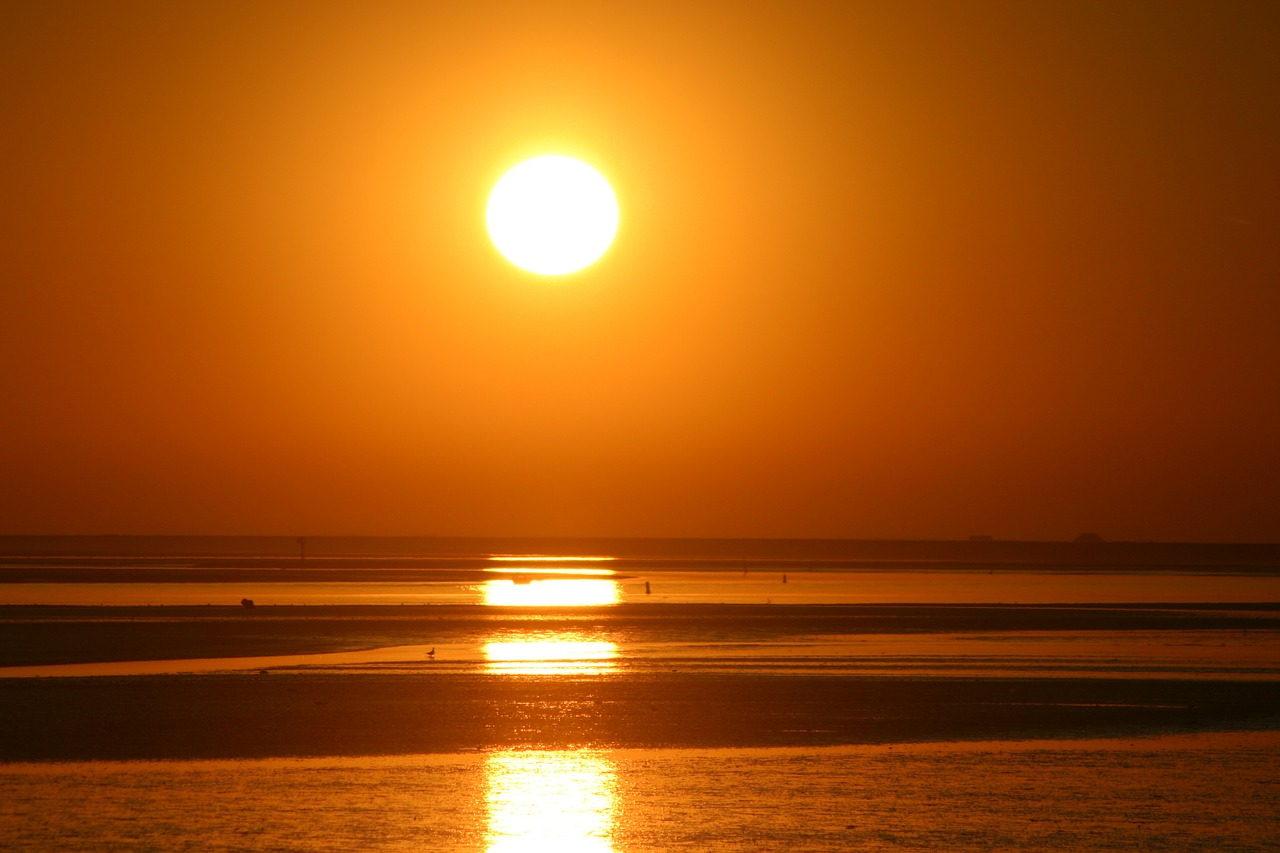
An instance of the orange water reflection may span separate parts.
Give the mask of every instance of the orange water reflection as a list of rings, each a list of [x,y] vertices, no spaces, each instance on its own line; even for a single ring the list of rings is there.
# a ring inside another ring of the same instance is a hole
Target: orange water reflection
[[[492,562],[531,563],[594,563],[612,562],[617,558],[610,556],[567,556],[545,555],[491,555],[487,559]]]
[[[342,582],[316,582],[184,583],[0,583],[0,605],[229,605],[237,608],[242,598],[254,599],[260,608],[271,605],[504,604],[534,606],[598,605],[622,602],[653,604],[689,603],[760,604],[964,604],[1267,603],[1280,600],[1280,575],[1239,576],[1218,574],[1005,572],[788,572],[788,584],[781,583],[783,572],[663,571],[626,579],[598,576],[599,569],[551,568],[513,565],[507,568],[490,567],[492,582],[388,583],[359,581],[357,573],[336,573]],[[652,582],[652,594],[644,594],[645,581]],[[550,571],[558,577],[537,580]]]
[[[483,648],[486,671],[496,674],[555,675],[569,674],[588,675],[613,671],[617,664],[618,649],[615,643],[596,640],[570,633],[544,633],[524,636],[517,640],[488,642]]]
[[[599,606],[617,604],[622,596],[618,581],[594,578],[570,579],[557,578],[519,582],[508,580],[496,580],[486,581],[483,586],[484,604],[494,606],[539,606],[546,607],[569,606]]]
[[[600,754],[588,751],[507,751],[488,754],[485,764],[487,823],[486,849],[491,853],[510,851],[605,852],[613,850],[612,838],[617,807],[617,779],[613,762]]]

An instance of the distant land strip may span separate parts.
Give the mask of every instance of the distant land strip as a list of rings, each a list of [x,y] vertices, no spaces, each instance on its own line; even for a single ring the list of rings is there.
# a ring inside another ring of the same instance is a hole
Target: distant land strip
[[[1083,533],[1076,541],[1007,541],[980,535],[964,540],[750,539],[687,538],[405,537],[261,536],[52,536],[0,535],[0,563],[26,558],[62,557],[199,559],[218,558],[287,560],[305,555],[307,560],[338,558],[370,560],[388,558],[464,561],[487,561],[491,555],[614,558],[611,563],[678,561],[685,565],[724,565],[769,561],[779,566],[795,563],[823,563],[835,567],[902,568],[916,563],[934,570],[942,564],[1011,564],[1072,567],[1077,566],[1253,566],[1280,567],[1280,543],[1179,543],[1104,541]]]
[[[411,557],[347,556],[340,557],[218,556],[9,556],[0,558],[0,584],[37,583],[187,583],[252,582],[380,582],[475,583],[496,579],[526,576],[538,579],[561,579],[604,576],[620,581],[642,574],[670,571],[745,572],[786,570],[797,572],[992,572],[1214,574],[1280,576],[1280,563],[1119,562],[805,559],[801,558],[618,558],[603,562],[584,563],[541,557],[536,560],[495,563],[486,557]]]

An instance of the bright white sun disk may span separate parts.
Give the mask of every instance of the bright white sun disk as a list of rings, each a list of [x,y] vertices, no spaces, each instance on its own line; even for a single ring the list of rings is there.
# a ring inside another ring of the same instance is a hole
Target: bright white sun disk
[[[610,185],[595,169],[576,159],[557,155],[549,155],[528,160],[512,168],[499,181],[490,195],[486,215],[488,231],[499,251],[515,265],[538,274],[552,276],[575,272],[593,263],[608,249],[616,234],[619,218],[618,204]]]

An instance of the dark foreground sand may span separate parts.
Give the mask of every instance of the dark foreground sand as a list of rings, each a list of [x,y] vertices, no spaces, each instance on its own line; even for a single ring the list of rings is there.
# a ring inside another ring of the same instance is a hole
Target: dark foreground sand
[[[941,740],[1111,736],[1277,727],[1280,683],[1087,679],[887,679],[672,673],[664,676],[495,677],[490,675],[264,675],[248,674],[16,680],[0,683],[0,761],[37,760],[246,757],[418,753],[521,747],[702,747],[808,745]]]
[[[813,745],[940,740],[1112,736],[1242,729],[1280,729],[1280,681],[1216,680],[1195,672],[1179,678],[942,677],[817,675],[810,673],[625,670],[593,675],[504,675],[441,669],[426,672],[289,672],[115,677],[0,679],[0,761],[348,755],[439,752],[518,747],[691,747]],[[7,665],[299,653],[414,643],[458,643],[551,630],[607,637],[621,643],[676,641],[775,643],[814,634],[1127,630],[1275,630],[1280,624],[1276,608],[835,606],[829,607],[642,605],[590,610],[536,611],[472,607],[160,608],[0,608],[0,654]]]

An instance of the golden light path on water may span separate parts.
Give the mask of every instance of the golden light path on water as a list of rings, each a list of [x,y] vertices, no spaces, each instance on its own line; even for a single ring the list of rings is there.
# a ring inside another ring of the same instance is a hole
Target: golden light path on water
[[[546,555],[492,555],[487,558],[489,562],[536,563],[553,563],[557,564],[566,563],[601,563],[612,562],[617,559],[612,556],[568,556]],[[609,570],[599,570],[603,573]]]
[[[577,634],[560,632],[542,632],[521,635],[518,639],[505,639],[488,642],[483,647],[486,671],[495,674],[552,675],[561,674],[598,674],[615,669],[618,650],[615,643],[597,640]],[[598,606],[615,604],[620,600],[621,592],[615,580],[585,579],[548,579],[518,583],[511,580],[487,581],[484,586],[485,604],[497,606]]]
[[[485,671],[494,674],[549,675],[589,675],[600,674],[614,670],[617,664],[618,649],[616,643],[599,641],[568,633],[529,634],[519,640],[489,642],[484,645]]]
[[[485,757],[488,852],[542,850],[564,853],[611,850],[617,785],[614,765],[601,755],[587,751],[503,751]],[[540,632],[484,644],[485,671],[498,675],[592,675],[613,671],[618,653],[616,644],[565,632]],[[616,581],[592,578],[531,580],[518,583],[511,580],[488,581],[484,586],[485,604],[501,606],[598,606],[618,603],[622,594]]]
[[[613,850],[612,838],[617,807],[617,781],[615,767],[608,758],[591,751],[505,751],[488,754],[485,761],[487,821],[486,849],[491,853],[511,851],[555,851],[559,853],[605,853]]]
[[[618,582],[610,579],[594,578],[570,579],[552,578],[541,580],[524,580],[519,582],[508,579],[486,581],[483,586],[484,604],[494,606],[520,606],[543,607],[578,606],[598,606],[616,604],[621,600],[621,592]]]

